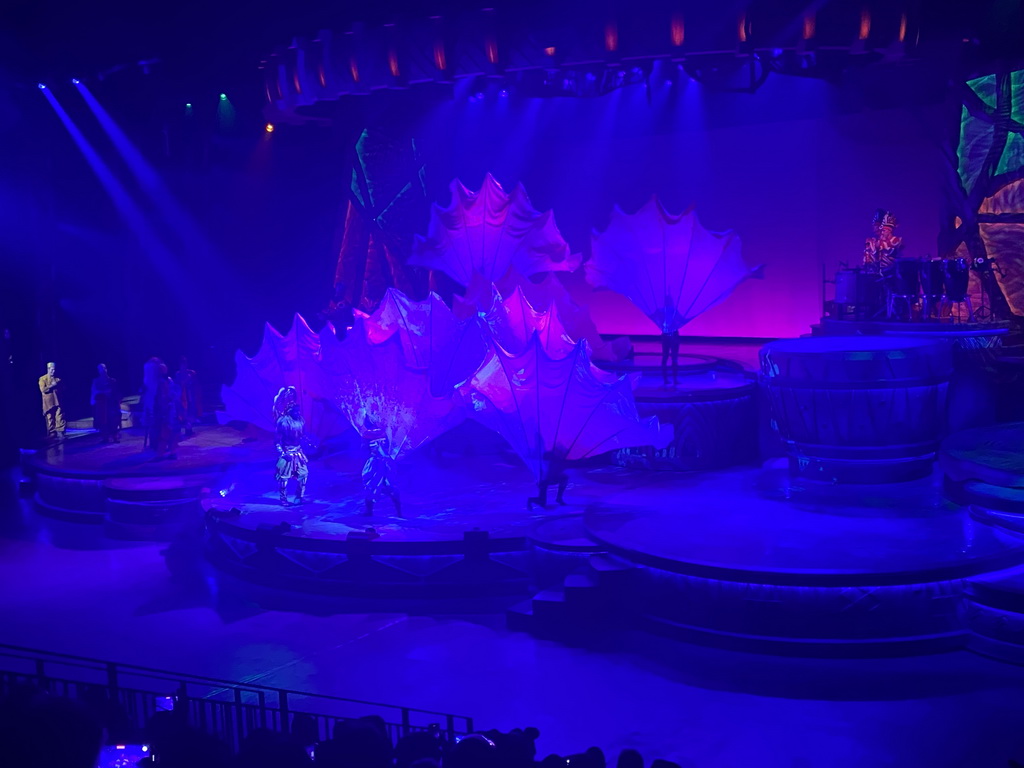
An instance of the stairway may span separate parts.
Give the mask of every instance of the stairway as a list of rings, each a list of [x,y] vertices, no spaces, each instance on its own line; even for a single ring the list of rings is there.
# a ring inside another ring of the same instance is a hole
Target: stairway
[[[629,587],[636,574],[636,566],[606,553],[590,554],[584,569],[564,577],[561,585],[540,591],[529,600],[509,608],[506,615],[508,629],[529,633],[539,638],[553,640],[570,645],[591,647],[602,645],[613,639],[626,624],[622,619],[630,615]]]

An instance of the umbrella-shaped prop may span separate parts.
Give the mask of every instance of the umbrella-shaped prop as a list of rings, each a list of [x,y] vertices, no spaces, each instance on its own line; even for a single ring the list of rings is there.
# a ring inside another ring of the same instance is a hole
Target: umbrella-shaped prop
[[[414,301],[397,289],[388,289],[378,309],[365,319],[366,339],[372,344],[380,344],[392,337],[397,337],[400,342],[406,366],[415,370],[427,372],[432,394],[438,397],[448,397],[476,371],[483,359],[487,343],[482,325],[474,320],[459,320],[439,296],[432,293],[424,301]]]
[[[586,279],[596,288],[610,288],[626,296],[654,322],[663,333],[673,332],[723,300],[744,280],[760,270],[750,270],[742,258],[739,238],[731,231],[720,233],[709,231],[701,225],[694,210],[678,215],[667,213],[656,197],[631,216],[616,207],[606,230],[592,236],[592,256],[585,266]]]
[[[509,195],[489,173],[479,191],[471,191],[456,179],[451,182],[451,202],[447,208],[433,205],[427,237],[417,237],[409,263],[442,271],[463,286],[468,286],[475,275],[480,275],[487,285],[501,279],[512,266],[525,276],[547,271],[572,271],[580,264],[557,228],[551,211],[541,212],[534,210],[521,184]]]
[[[387,439],[387,455],[396,459],[455,426],[464,419],[464,413],[458,400],[449,394],[442,396],[432,394],[428,368],[412,368],[406,359],[399,334],[390,335],[377,345],[369,340],[367,321],[357,318],[353,328],[343,341],[325,337],[322,352],[323,370],[331,383],[335,403],[355,430],[365,439],[376,439],[382,431]]]
[[[490,309],[482,317],[495,341],[506,351],[515,354],[525,351],[531,339],[536,335],[545,351],[553,357],[560,358],[570,354],[576,343],[570,338],[560,318],[555,304],[551,303],[546,310],[535,309],[527,299],[520,287],[516,286],[505,299],[496,293]]]
[[[339,434],[347,427],[331,403],[330,383],[325,380],[320,365],[322,340],[334,334],[329,326],[322,334],[315,333],[301,316],[296,314],[288,332],[282,335],[268,323],[265,327],[261,348],[251,359],[238,350],[235,356],[236,377],[231,385],[222,387],[222,399],[225,406],[224,417],[228,420],[245,421],[268,431],[274,431],[276,415],[274,408],[275,398],[283,387],[294,387],[309,433],[321,439]]]
[[[657,418],[639,419],[629,377],[613,378],[599,377],[591,364],[587,344],[581,340],[564,358],[551,357],[535,334],[521,354],[512,355],[493,343],[486,360],[464,392],[473,411],[471,417],[503,436],[538,480],[544,480],[553,456],[563,460],[579,460],[620,448],[652,445],[659,449],[667,446],[672,437],[672,426],[658,424]]]

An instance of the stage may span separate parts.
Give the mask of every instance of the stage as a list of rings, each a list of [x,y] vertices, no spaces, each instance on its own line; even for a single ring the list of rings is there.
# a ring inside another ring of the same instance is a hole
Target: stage
[[[366,516],[360,477],[365,454],[355,439],[328,446],[332,452],[312,460],[306,501],[282,508],[273,476],[274,447],[270,436],[248,425],[201,426],[194,437],[181,443],[176,460],[156,460],[141,450],[141,437],[126,433],[119,445],[102,445],[90,436],[70,440],[63,451],[37,455],[30,463],[37,485],[36,508],[55,528],[54,542],[71,547],[115,547],[125,538],[161,538],[172,541],[166,558],[173,573],[182,545],[201,530],[203,549],[228,589],[267,606],[320,612],[348,604],[460,606],[508,606],[509,626],[572,643],[584,630],[591,640],[627,625],[688,642],[787,654],[852,656],[913,654],[969,646],[993,652],[977,616],[999,596],[1013,591],[1024,556],[1024,535],[980,517],[977,507],[958,503],[944,489],[951,481],[938,470],[921,479],[900,483],[846,486],[792,477],[782,459],[699,472],[661,471],[618,465],[611,456],[572,467],[564,505],[528,509],[526,499],[537,491],[532,477],[514,454],[482,439],[470,422],[400,462],[401,517],[386,497]],[[1002,633],[997,656],[1017,659],[1017,646]]]

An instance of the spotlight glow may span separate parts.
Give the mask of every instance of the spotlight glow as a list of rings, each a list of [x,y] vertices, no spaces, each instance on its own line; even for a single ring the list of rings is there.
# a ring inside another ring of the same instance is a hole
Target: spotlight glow
[[[47,86],[46,85],[42,83],[38,83],[37,86],[40,90],[46,90]]]
[[[267,123],[264,128],[265,132],[268,133],[273,133],[275,129],[275,126],[271,123]]]
[[[219,97],[220,100],[222,101],[226,101],[228,97],[227,96],[225,93],[221,93]]]
[[[71,81],[72,84],[76,85],[80,84],[80,80],[76,78],[72,78]]]

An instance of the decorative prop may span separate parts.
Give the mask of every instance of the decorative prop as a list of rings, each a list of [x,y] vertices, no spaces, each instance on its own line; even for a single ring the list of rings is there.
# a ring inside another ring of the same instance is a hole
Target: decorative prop
[[[425,301],[414,301],[397,289],[388,289],[379,307],[365,321],[366,336],[372,344],[379,344],[396,335],[400,341],[405,363],[409,368],[426,373],[429,379],[431,394],[437,397],[448,397],[474,373],[484,358],[487,344],[482,325],[474,320],[459,320],[439,297],[432,292]]]
[[[652,320],[662,333],[672,333],[708,309],[723,301],[737,285],[757,271],[748,268],[741,256],[739,239],[733,232],[715,233],[704,228],[692,210],[679,215],[669,214],[656,198],[652,199],[635,214],[629,215],[616,206],[606,231],[592,235],[592,256],[585,266],[587,280],[595,287],[613,289],[626,296]]]
[[[526,350],[531,339],[536,335],[545,351],[553,357],[560,358],[569,354],[575,346],[575,341],[571,339],[561,321],[555,304],[551,303],[546,311],[539,311],[532,306],[520,288],[516,286],[506,299],[496,294],[490,310],[482,316],[493,338],[506,351],[516,355]]]
[[[548,271],[573,271],[579,264],[579,257],[571,255],[569,247],[558,230],[551,211],[542,213],[534,209],[520,184],[509,195],[489,173],[480,190],[473,192],[456,179],[451,182],[451,202],[446,209],[433,205],[427,237],[417,237],[409,263],[442,271],[463,286],[469,286],[475,275],[480,275],[487,284],[499,281],[512,267],[525,276]]]
[[[288,332],[283,335],[269,324],[265,324],[263,341],[256,355],[250,359],[239,350],[235,356],[236,375],[232,384],[221,389],[227,419],[248,422],[272,433],[276,426],[275,400],[283,387],[293,387],[308,431],[321,440],[344,432],[345,424],[331,404],[332,395],[329,382],[324,378],[320,363],[322,340],[333,336],[333,328],[329,325],[319,334],[315,333],[301,316],[296,314]]]
[[[951,204],[940,238],[940,251],[949,259],[961,258],[971,265],[970,295],[979,319],[1010,320],[1012,314],[1024,316],[1024,249],[1020,245],[1024,230],[1024,69],[975,78],[961,85],[962,111],[960,137],[955,158],[951,157],[947,178],[951,193],[947,197]]]
[[[561,358],[552,357],[544,349],[539,337],[534,335],[521,354],[512,355],[492,343],[489,355],[465,391],[475,418],[504,437],[538,480],[542,480],[553,457],[569,461],[588,458],[614,449],[646,445],[664,448],[672,438],[672,428],[661,426],[655,418],[642,420],[638,417],[629,376],[602,380],[594,371],[585,342],[578,342],[569,354]]]
[[[334,402],[360,436],[368,440],[379,439],[382,430],[387,439],[386,455],[395,460],[463,421],[464,414],[457,400],[450,396],[435,396],[431,390],[431,379],[427,369],[410,367],[404,353],[401,337],[397,332],[377,344],[370,342],[368,321],[356,317],[355,325],[343,342],[325,335],[322,353],[322,363],[325,375],[329,380]]]

